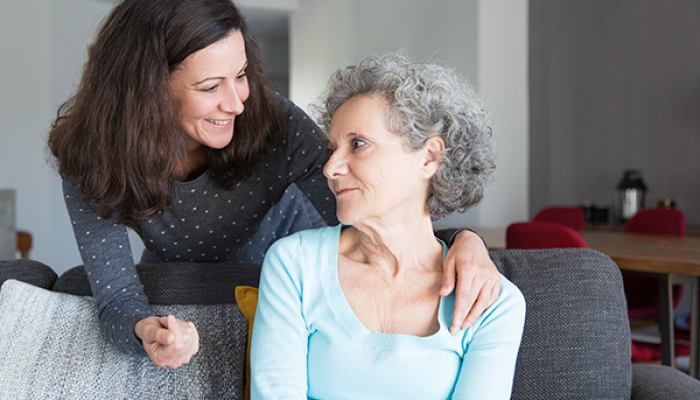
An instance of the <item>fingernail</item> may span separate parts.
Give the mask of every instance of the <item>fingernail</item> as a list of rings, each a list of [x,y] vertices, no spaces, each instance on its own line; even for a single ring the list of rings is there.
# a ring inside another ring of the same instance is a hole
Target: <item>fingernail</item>
[[[464,323],[463,328],[464,330],[469,329],[472,324],[468,322],[465,322],[465,325]]]

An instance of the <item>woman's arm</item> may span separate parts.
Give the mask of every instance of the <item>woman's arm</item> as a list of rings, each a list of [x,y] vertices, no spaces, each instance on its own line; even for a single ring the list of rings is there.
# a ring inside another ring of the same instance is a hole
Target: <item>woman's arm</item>
[[[97,302],[99,322],[105,335],[117,348],[128,353],[146,356],[146,352],[134,332],[134,327],[139,320],[154,315],[145,295],[134,265],[127,229],[113,220],[107,220],[99,217],[86,205],[78,188],[64,180],[63,185],[64,198],[76,239],[93,295]]]
[[[505,400],[510,399],[516,362],[524,325],[526,307],[524,297],[517,287],[505,278],[502,277],[500,294],[497,300],[474,324],[472,328],[465,333],[463,341],[465,352],[462,362],[462,366],[452,399]]]
[[[307,399],[308,382],[307,371],[308,338],[309,332],[302,313],[301,278],[294,255],[299,253],[294,250],[299,240],[296,235],[276,241],[266,255],[261,273],[258,304],[254,320],[251,347],[251,399]]]

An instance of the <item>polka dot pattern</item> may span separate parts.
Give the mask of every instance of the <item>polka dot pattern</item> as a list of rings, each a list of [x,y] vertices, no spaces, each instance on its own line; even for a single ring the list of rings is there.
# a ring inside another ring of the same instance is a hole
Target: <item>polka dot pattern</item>
[[[322,170],[328,156],[316,126],[302,111],[288,101],[283,101],[283,111],[287,116],[287,135],[258,164],[251,176],[240,182],[229,192],[217,186],[209,170],[196,179],[177,185],[177,202],[154,218],[141,224],[138,231],[147,249],[162,261],[217,262],[231,260],[242,262],[260,262],[262,254],[260,250],[288,233],[289,229],[278,221],[299,221],[299,209],[315,211],[301,214],[315,224],[322,218],[326,224],[338,224],[335,215],[335,200],[326,185]],[[82,201],[79,189],[64,181],[65,199],[80,251],[98,306],[100,321],[106,335],[118,348],[133,354],[146,354],[133,332],[134,325],[140,319],[153,314],[136,274],[126,228],[109,219],[101,219]],[[285,190],[291,185],[298,192],[291,196],[295,202],[275,207],[285,196]],[[279,214],[277,221],[269,214]]]

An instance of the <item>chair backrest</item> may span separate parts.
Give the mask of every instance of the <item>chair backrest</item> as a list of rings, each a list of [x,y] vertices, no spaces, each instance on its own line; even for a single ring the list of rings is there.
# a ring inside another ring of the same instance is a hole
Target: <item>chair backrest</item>
[[[491,257],[499,271],[522,290],[527,306],[526,319],[514,377],[512,399],[519,400],[566,399],[629,399],[631,382],[631,342],[624,293],[619,269],[609,257],[591,249],[549,249],[545,250],[513,250],[491,251]]]
[[[584,230],[584,213],[580,208],[571,206],[551,206],[541,209],[533,218],[533,222],[546,222],[562,224],[578,231]]]
[[[520,222],[509,225],[506,231],[506,248],[511,249],[536,249],[559,248],[586,248],[587,246],[585,242],[577,232],[571,228],[560,224],[545,222]]]
[[[625,224],[623,228],[623,232],[630,233],[640,233],[670,235],[685,236],[685,217],[682,211],[676,209],[654,208],[641,210],[632,216]]]
[[[623,228],[624,233],[635,233],[669,235],[685,236],[685,218],[683,212],[676,209],[655,208],[640,210],[627,221]],[[656,278],[628,273],[623,273],[623,279],[628,305],[628,314],[630,318],[635,319],[657,318],[659,314],[658,285]],[[683,285],[674,285],[672,293],[673,299],[672,303],[674,308],[680,303],[683,293]]]
[[[22,258],[27,259],[31,258],[29,254],[32,246],[32,236],[29,232],[23,231],[17,231],[16,248],[20,253]]]

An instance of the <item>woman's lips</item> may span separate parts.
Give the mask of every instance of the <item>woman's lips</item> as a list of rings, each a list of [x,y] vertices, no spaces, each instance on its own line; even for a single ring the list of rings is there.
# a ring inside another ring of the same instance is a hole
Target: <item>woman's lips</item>
[[[336,189],[335,193],[336,197],[337,197],[344,194],[348,193],[356,189],[350,188],[344,188],[342,189]]]

